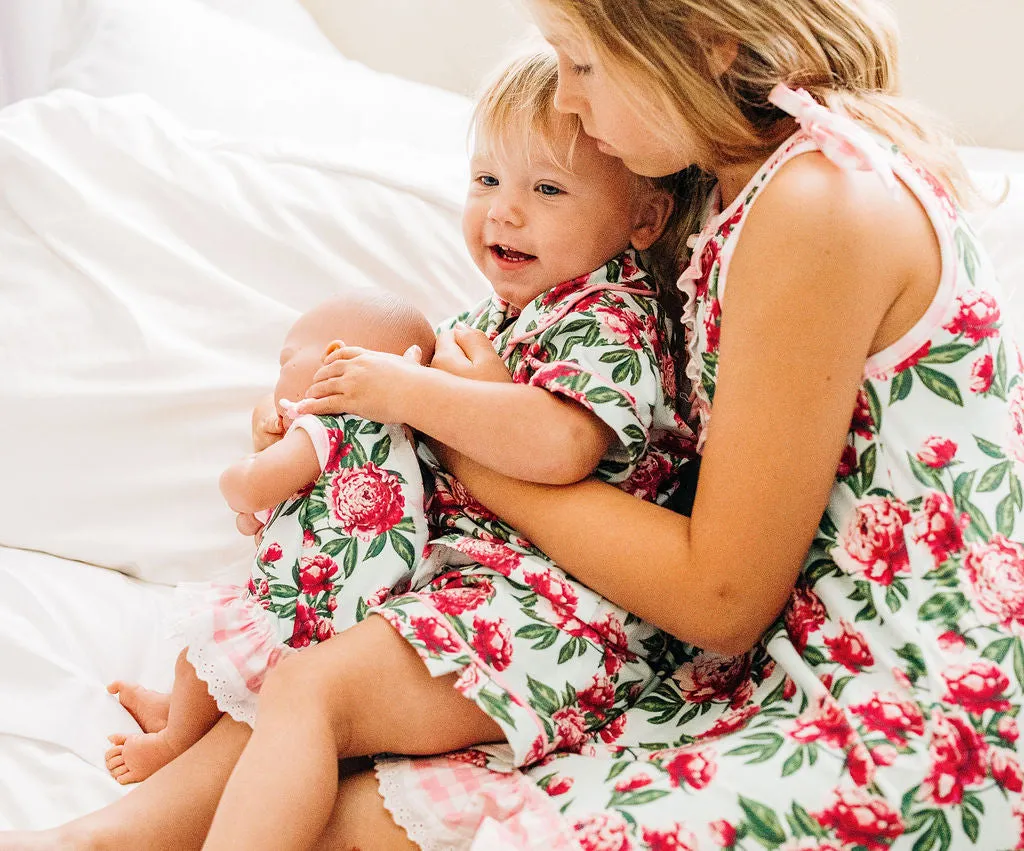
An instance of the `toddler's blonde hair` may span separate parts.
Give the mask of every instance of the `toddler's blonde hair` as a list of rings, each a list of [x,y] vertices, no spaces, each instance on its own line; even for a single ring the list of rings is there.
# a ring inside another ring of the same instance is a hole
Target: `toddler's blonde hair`
[[[898,74],[898,32],[892,11],[879,0],[531,0],[557,12],[587,44],[591,43],[611,75],[634,92],[638,108],[655,120],[658,134],[670,145],[679,141],[685,127],[689,144],[698,143],[698,164],[731,163],[769,156],[790,130],[783,113],[767,101],[768,92],[779,83],[806,90],[817,100],[860,121],[899,147],[909,158],[935,175],[961,202],[974,193],[951,140],[923,110],[900,97]],[[694,167],[678,175],[677,205],[684,206],[682,233],[691,232],[712,184],[707,174]],[[738,42],[738,55],[725,75],[716,77],[711,47],[727,40]]]

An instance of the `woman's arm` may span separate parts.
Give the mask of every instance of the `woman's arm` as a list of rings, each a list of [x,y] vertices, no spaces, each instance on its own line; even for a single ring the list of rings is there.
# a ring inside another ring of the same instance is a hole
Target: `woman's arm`
[[[687,519],[592,480],[563,488],[515,483],[456,455],[442,459],[482,503],[509,522],[575,577],[618,604],[684,640],[723,653],[742,652],[754,644],[785,605],[827,504],[868,353],[879,348],[878,329],[910,278],[928,266],[935,239],[918,227],[924,215],[908,193],[897,203],[872,175],[844,173],[808,154],[783,168],[752,210],[732,262],[722,309],[719,374],[692,517]]]
[[[267,448],[232,465],[220,476],[221,491],[232,510],[240,514],[250,514],[274,507],[317,479],[321,469],[312,441],[303,429],[297,427]]]

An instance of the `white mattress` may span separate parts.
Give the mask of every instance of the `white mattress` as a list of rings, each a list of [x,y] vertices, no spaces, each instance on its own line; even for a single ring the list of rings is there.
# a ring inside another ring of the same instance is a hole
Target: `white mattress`
[[[115,677],[137,680],[155,688],[168,687],[177,650],[166,637],[169,588],[135,580],[108,570],[43,554],[0,547],[0,750],[0,828],[45,828],[92,810],[118,797],[123,789],[108,776],[102,760],[111,732],[138,732],[138,727],[104,686]]]

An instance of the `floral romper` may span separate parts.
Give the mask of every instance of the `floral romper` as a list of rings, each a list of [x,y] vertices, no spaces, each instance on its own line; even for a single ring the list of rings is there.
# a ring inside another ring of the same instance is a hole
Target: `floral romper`
[[[955,204],[936,180],[847,119],[818,106],[806,95],[779,88],[773,100],[798,118],[802,128],[769,159],[730,206],[712,215],[694,243],[693,258],[679,285],[690,296],[684,318],[696,427],[702,434],[713,412],[722,300],[732,256],[750,208],[778,169],[805,152],[821,151],[841,167],[873,168],[887,182],[903,181],[927,212],[941,245],[942,275],[932,306],[904,338],[868,359],[833,491],[790,603],[754,652],[728,659],[691,648],[682,665],[597,737],[548,757],[524,772],[490,772],[478,751],[393,764],[379,777],[383,796],[397,823],[424,849],[584,849],[588,851],[728,849],[798,851],[1002,851],[1024,848],[1024,789],[1018,717],[1024,698],[1024,365],[1004,317],[992,266]]]
[[[494,764],[506,768],[534,763],[551,751],[578,746],[615,719],[659,679],[677,643],[572,579],[513,529],[485,509],[421,445],[420,452],[429,475],[427,515],[434,536],[408,593],[393,596],[371,611],[386,618],[418,652],[433,677],[458,672],[456,688],[496,721],[506,734],[508,745],[488,749]],[[544,292],[521,311],[495,295],[457,319],[488,334],[516,382],[543,388],[580,404],[608,425],[618,437],[594,473],[642,499],[664,501],[677,483],[679,467],[693,454],[692,432],[675,411],[675,367],[669,351],[669,327],[650,279],[630,250],[596,271]]]

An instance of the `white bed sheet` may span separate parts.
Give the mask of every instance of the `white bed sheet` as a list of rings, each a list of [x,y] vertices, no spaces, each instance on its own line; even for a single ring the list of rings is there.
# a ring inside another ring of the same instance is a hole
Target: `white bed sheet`
[[[39,553],[0,547],[0,760],[0,828],[47,828],[96,809],[123,794],[123,790],[107,773],[102,759],[112,732],[139,733],[138,726],[105,687],[113,678],[136,680],[155,688],[167,688],[177,650],[167,636],[170,588],[132,579],[116,572]]]

